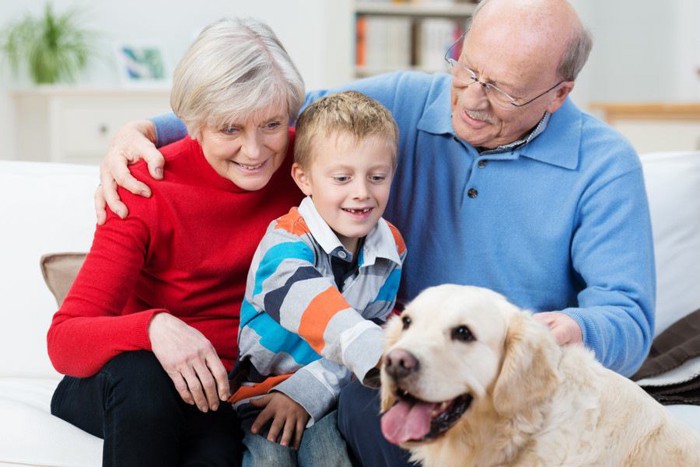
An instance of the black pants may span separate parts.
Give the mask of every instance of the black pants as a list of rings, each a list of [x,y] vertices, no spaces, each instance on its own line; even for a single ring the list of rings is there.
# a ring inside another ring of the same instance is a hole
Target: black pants
[[[241,464],[242,434],[238,418],[229,404],[221,404],[218,410],[204,413],[182,401],[171,380],[151,351],[124,352],[106,364],[98,374],[89,378],[64,377],[54,393],[51,404],[52,414],[104,440],[103,466],[142,466],[237,466]]]
[[[379,391],[361,385],[359,381],[355,380],[341,389],[338,405],[338,426],[356,462],[365,467],[403,467],[416,465],[408,462],[409,452],[388,442],[381,432],[379,413],[380,407]]]

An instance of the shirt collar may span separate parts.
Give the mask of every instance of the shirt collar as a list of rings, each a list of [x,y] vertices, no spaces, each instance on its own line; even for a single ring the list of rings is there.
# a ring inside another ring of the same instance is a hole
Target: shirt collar
[[[500,147],[496,149],[481,152],[482,156],[495,156],[507,153],[512,159],[521,156],[564,168],[573,169],[578,166],[582,118],[580,110],[567,98],[562,106],[552,114],[547,113],[533,130],[523,139]],[[443,83],[438,94],[426,108],[417,126],[418,130],[436,134],[444,134],[455,137],[450,114],[451,108],[451,100],[450,75],[445,75]]]
[[[344,247],[334,232],[323,219],[316,208],[311,198],[307,196],[299,205],[298,211],[308,227],[311,234],[326,254],[340,258],[346,261],[353,261],[353,254]],[[386,221],[381,218],[376,226],[368,233],[363,244],[358,263],[360,267],[374,264],[378,258],[385,258],[400,265],[401,261],[390,229]]]

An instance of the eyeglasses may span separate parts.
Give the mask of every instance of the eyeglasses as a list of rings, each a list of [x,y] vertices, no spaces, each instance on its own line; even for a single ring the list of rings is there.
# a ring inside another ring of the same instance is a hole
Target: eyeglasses
[[[534,97],[524,102],[518,102],[521,100],[513,97],[492,83],[481,81],[477,73],[451,57],[453,48],[464,39],[464,34],[454,43],[450,47],[445,54],[444,59],[449,65],[454,80],[457,80],[457,84],[467,88],[472,84],[477,83],[481,85],[488,100],[494,105],[503,109],[521,108],[529,104],[553,90],[563,83],[565,80],[560,81],[545,91]]]

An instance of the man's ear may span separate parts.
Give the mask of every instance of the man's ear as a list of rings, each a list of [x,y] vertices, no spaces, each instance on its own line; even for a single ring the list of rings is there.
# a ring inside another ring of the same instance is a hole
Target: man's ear
[[[547,108],[547,112],[552,113],[559,109],[564,102],[566,98],[572,91],[574,87],[574,81],[564,81],[557,89],[554,99],[550,103]]]
[[[304,194],[308,196],[312,195],[312,191],[309,176],[306,172],[301,166],[301,165],[295,162],[292,166],[291,173],[292,177],[297,185]]]

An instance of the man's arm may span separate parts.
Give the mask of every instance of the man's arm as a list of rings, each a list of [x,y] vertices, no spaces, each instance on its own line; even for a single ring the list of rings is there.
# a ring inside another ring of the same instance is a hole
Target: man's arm
[[[578,306],[559,310],[579,323],[585,345],[595,351],[597,359],[605,366],[624,375],[631,375],[641,364],[648,352],[653,338],[655,293],[655,270],[651,227],[642,171],[638,168],[601,183],[586,193],[581,204],[578,227],[572,240],[571,249],[573,268],[587,285],[578,295]]]
[[[128,166],[143,158],[147,161],[150,174],[157,179],[162,178],[163,157],[153,144],[156,140],[156,128],[151,120],[141,120],[128,123],[118,130],[111,142],[106,155],[100,166],[100,184],[95,195],[95,206],[98,225],[104,224],[107,215],[106,206],[123,219],[128,215],[128,209],[118,195],[117,186],[121,186],[136,195],[150,197],[151,192],[148,186],[131,175]]]
[[[95,204],[97,223],[101,225],[106,219],[106,210],[107,206],[121,218],[125,218],[128,214],[128,208],[120,199],[117,192],[117,186],[121,186],[134,194],[150,198],[151,192],[148,186],[131,175],[128,166],[142,159],[146,160],[150,175],[157,180],[162,179],[164,162],[162,155],[157,149],[170,143],[181,139],[187,135],[187,128],[173,113],[159,115],[150,120],[140,120],[127,123],[117,131],[100,166],[100,176],[101,184],[96,191]]]

